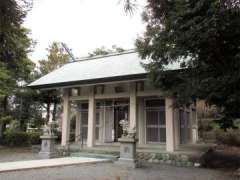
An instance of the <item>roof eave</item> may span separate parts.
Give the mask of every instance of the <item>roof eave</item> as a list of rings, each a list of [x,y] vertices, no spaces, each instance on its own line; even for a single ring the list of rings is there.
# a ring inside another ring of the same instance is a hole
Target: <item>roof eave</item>
[[[143,73],[141,74],[137,74],[122,76],[111,77],[105,78],[92,79],[88,80],[73,81],[56,83],[50,84],[32,85],[28,85],[29,88],[36,89],[54,89],[68,87],[75,86],[99,84],[101,84],[113,82],[130,81],[134,81],[142,80],[147,78],[147,73]]]

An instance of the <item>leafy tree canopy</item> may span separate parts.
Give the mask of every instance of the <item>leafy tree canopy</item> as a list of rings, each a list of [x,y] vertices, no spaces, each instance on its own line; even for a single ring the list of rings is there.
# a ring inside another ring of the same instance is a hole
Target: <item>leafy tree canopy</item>
[[[62,46],[60,42],[54,42],[46,49],[48,50],[47,59],[41,60],[39,62],[39,72],[35,74],[35,79],[36,79],[53,71],[59,68],[70,61],[70,57],[69,55]],[[56,117],[57,105],[59,102],[60,104],[61,98],[59,90],[51,90],[47,91],[38,91],[37,95],[35,96],[35,100],[43,104],[41,105],[46,109],[47,113],[46,122],[48,122],[50,117],[50,108],[53,103],[53,119],[54,121]]]
[[[28,55],[32,50],[33,41],[28,37],[30,31],[22,26],[24,19],[28,11],[31,7],[31,0],[5,0],[0,2],[0,104],[0,125],[5,129],[5,124],[9,123],[11,120],[15,119],[19,120],[23,128],[24,124],[24,121],[28,121],[32,116],[32,119],[36,119],[37,115],[40,115],[39,106],[31,103],[32,101],[31,92],[28,90],[21,91],[23,90],[22,84],[25,84],[31,80],[31,74],[35,66],[33,62],[28,58]]]
[[[4,98],[3,97],[12,93],[14,89],[17,85],[17,82],[27,79],[29,74],[34,66],[32,62],[28,59],[27,55],[31,50],[32,40],[28,36],[29,31],[22,26],[22,24],[27,12],[27,8],[29,8],[29,2],[21,0],[17,1],[13,0],[5,0],[0,2],[0,73],[1,84],[0,89],[0,97]]]
[[[113,45],[111,49],[108,49],[104,46],[100,47],[101,48],[96,48],[93,52],[89,53],[88,52],[89,57],[91,57],[101,55],[106,55],[112,53],[119,53],[124,51],[124,49],[120,47],[116,46],[118,45]]]
[[[39,61],[40,67],[39,66],[40,74],[43,75],[44,75],[48,73],[53,71],[53,70],[57,69],[63,65],[70,61],[70,58],[68,54],[62,46],[60,42],[53,42],[47,49],[48,52],[47,59],[41,60]]]
[[[206,100],[208,104],[215,104],[223,110],[222,114],[229,120],[240,117],[240,113],[239,109],[240,105],[240,33],[240,2],[235,0],[191,0],[187,1],[183,0],[177,0],[173,1],[165,0],[148,0],[145,12],[143,14],[143,18],[146,23],[146,30],[143,36],[136,41],[136,45],[141,56],[144,58],[150,57],[153,61],[145,67],[149,70],[151,79],[155,85],[161,87],[176,98],[176,105],[185,105],[194,101],[198,98]],[[179,63],[183,69],[175,72],[164,71],[166,66],[172,63]]]

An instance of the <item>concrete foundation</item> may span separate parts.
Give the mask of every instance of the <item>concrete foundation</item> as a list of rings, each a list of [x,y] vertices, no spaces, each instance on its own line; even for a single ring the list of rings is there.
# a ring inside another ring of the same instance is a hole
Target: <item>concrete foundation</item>
[[[136,140],[137,139],[133,138],[124,137],[117,140],[120,142],[120,157],[116,164],[124,166],[124,167],[135,168],[139,166],[138,162],[136,158]]]

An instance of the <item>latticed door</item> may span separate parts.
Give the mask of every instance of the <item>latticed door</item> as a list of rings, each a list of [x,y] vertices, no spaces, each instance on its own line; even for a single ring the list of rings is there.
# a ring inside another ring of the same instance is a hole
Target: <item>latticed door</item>
[[[190,138],[190,130],[191,132],[190,123],[190,113],[182,110],[179,111],[180,128],[180,143],[183,144],[187,144],[189,142]]]
[[[153,99],[151,100],[146,100],[145,104],[146,122],[146,139],[147,143],[165,143],[166,141],[166,129],[165,110],[165,104],[164,100],[160,99]]]
[[[83,103],[81,105],[80,114],[81,118],[80,116],[81,123],[80,121],[81,124],[80,135],[81,137],[79,138],[83,141],[86,141],[87,140],[88,128],[88,103]]]
[[[81,134],[81,138],[85,141],[87,140],[88,128],[88,110],[82,110],[81,113],[81,132],[80,130]]]

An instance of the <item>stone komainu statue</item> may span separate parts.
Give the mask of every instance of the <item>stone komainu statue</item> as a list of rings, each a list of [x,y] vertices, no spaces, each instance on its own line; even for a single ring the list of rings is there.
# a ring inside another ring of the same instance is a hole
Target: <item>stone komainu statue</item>
[[[46,135],[51,135],[49,136],[54,135],[54,125],[51,123],[47,124],[45,124],[43,130],[43,134]]]
[[[129,124],[128,120],[124,119],[122,120],[120,120],[119,124],[121,125],[123,132],[122,137],[129,138],[135,138],[136,136],[136,128],[131,129],[129,128]]]

